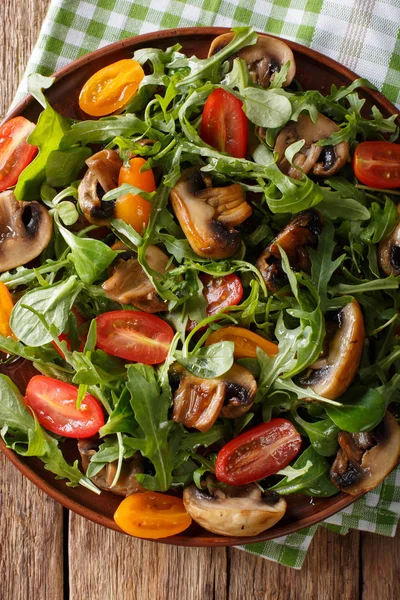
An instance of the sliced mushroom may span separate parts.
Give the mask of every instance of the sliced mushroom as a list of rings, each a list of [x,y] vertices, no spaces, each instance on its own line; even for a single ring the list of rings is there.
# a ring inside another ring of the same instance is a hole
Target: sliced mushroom
[[[235,419],[248,412],[252,405],[257,389],[256,381],[250,371],[235,363],[230,370],[220,377],[211,379],[204,379],[191,374],[187,371],[183,371],[178,388],[174,396],[174,403],[172,419],[177,422],[184,424],[187,428],[195,428],[203,432],[208,431],[219,416]]]
[[[17,201],[12,191],[0,192],[0,273],[25,264],[37,257],[47,246],[51,240],[53,229],[53,221],[46,208],[36,201],[30,202]]]
[[[122,166],[122,161],[118,153],[114,150],[104,149],[89,158],[86,162],[88,169],[79,186],[78,193],[78,203],[87,220],[91,223],[102,226],[107,226],[114,214],[115,205],[115,201],[111,201],[103,202],[101,199],[106,192],[118,187],[118,179],[120,170]]]
[[[138,474],[143,473],[143,460],[140,452],[136,452],[132,458],[124,459],[120,475],[116,485],[111,487],[115,477],[117,470],[118,461],[114,461],[108,464],[104,467],[94,476],[89,479],[99,488],[105,491],[109,491],[120,496],[128,496],[132,494],[145,491],[143,487],[138,482],[136,476]],[[82,469],[86,472],[92,457],[98,452],[98,444],[94,439],[82,439],[78,440],[78,449],[81,457]]]
[[[396,276],[400,275],[400,223],[398,223],[390,235],[385,238],[379,243],[378,252],[378,258],[381,269],[388,275],[392,274]]]
[[[122,304],[129,304],[134,306],[140,310],[149,313],[154,313],[168,310],[167,303],[159,297],[158,293],[137,259],[134,252],[128,251],[120,254],[113,266],[114,271],[112,275],[104,282],[102,286],[108,297]],[[146,259],[149,266],[152,270],[165,276],[169,258],[163,251],[156,246],[150,245],[146,251]],[[113,246],[113,250],[127,250],[126,246],[119,242]]]
[[[268,289],[274,294],[282,287],[288,283],[286,275],[283,270],[281,264],[281,258],[279,246],[285,251],[288,257],[291,267],[296,270],[300,270],[308,273],[310,270],[310,259],[307,251],[307,247],[314,247],[317,245],[318,237],[322,229],[322,216],[318,211],[310,209],[310,210],[302,212],[295,216],[261,254],[256,262],[256,266],[261,273]]]
[[[396,419],[391,413],[387,412],[382,422],[372,432],[351,434],[346,432],[341,432],[338,437],[340,447],[330,473],[333,484],[343,491],[351,495],[356,495],[367,492],[378,486],[395,467],[400,457],[400,427]]]
[[[221,487],[210,487],[211,492],[199,490],[194,484],[184,490],[183,499],[185,509],[194,520],[207,530],[217,534],[228,536],[254,536],[272,527],[284,516],[287,506],[285,499],[273,493],[262,493],[260,488],[255,483],[248,486],[234,487],[227,486]]]
[[[241,240],[240,234],[234,227],[246,220],[252,213],[251,207],[246,201],[245,194],[240,184],[235,184],[225,187],[212,187],[212,182],[210,177],[203,174],[199,167],[192,167],[182,172],[181,177],[171,192],[170,197],[173,210],[193,250],[200,256],[213,259],[229,258],[239,248]]]
[[[307,375],[300,378],[301,385],[309,387],[316,393],[326,398],[334,400],[343,394],[352,382],[358,370],[363,350],[365,337],[364,319],[358,302],[354,299],[338,312],[334,331],[330,332],[330,339],[328,343],[328,354],[320,358],[309,369]]]
[[[292,81],[295,75],[296,70],[296,66],[293,53],[289,46],[281,40],[265,35],[259,35],[256,44],[244,48],[240,50],[234,55],[246,61],[253,82],[267,88],[275,73],[279,71],[290,60],[290,64],[284,86],[288,86]],[[234,38],[234,33],[231,32],[221,35],[214,39],[210,47],[208,55],[209,57],[221,50]]]
[[[334,146],[321,147],[316,144],[319,140],[330,137],[333,133],[340,130],[339,126],[330,119],[319,113],[315,124],[308,114],[302,113],[298,118],[297,122],[291,120],[280,132],[275,143],[274,151],[278,153],[278,165],[281,171],[293,178],[301,179],[303,173],[307,174],[312,169],[314,174],[325,177],[333,175],[347,162],[349,154],[349,146],[347,142],[342,142]],[[303,147],[294,157],[292,166],[285,156],[285,151],[290,145],[300,140],[305,140]]]

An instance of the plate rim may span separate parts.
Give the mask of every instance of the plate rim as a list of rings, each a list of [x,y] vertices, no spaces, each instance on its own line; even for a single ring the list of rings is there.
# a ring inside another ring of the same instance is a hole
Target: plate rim
[[[312,515],[302,518],[300,526],[298,521],[280,526],[275,526],[258,535],[238,538],[219,536],[205,530],[210,538],[201,538],[178,535],[156,540],[145,538],[134,538],[176,546],[199,547],[226,547],[263,542],[294,533],[320,523],[352,504],[364,495],[351,496],[343,493],[337,497],[337,502],[329,508],[324,510],[322,517]],[[78,70],[84,65],[92,63],[100,58],[104,58],[124,48],[158,40],[164,40],[184,36],[192,37],[196,35],[206,36],[213,35],[217,36],[232,30],[228,27],[186,27],[155,31],[127,38],[114,42],[87,54],[68,64],[53,74],[56,83]],[[57,489],[11,449],[7,447],[0,437],[0,450],[18,470],[43,492],[66,508],[95,523],[118,532],[124,533],[112,519],[85,506],[67,495],[68,486],[64,493]],[[323,64],[353,81],[359,77],[356,73],[335,60],[299,43],[263,32],[256,32],[260,35],[264,35],[284,41],[292,50],[309,58]],[[379,90],[368,88],[368,94],[390,114],[399,114],[398,109]],[[7,113],[2,123],[22,113],[35,100],[29,93]]]

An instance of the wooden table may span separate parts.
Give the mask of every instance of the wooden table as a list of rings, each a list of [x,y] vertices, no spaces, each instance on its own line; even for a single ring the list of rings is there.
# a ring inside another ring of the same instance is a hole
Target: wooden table
[[[394,539],[354,531],[343,537],[321,528],[316,535],[302,570],[296,571],[234,549],[188,549],[138,541],[102,528],[68,511],[46,496],[27,480],[1,454],[0,462],[0,600],[177,600],[244,600],[248,598],[273,600],[393,600],[400,597],[400,534]],[[2,87],[0,93],[0,117],[5,115],[38,34],[50,0],[0,0],[0,22],[2,26],[0,57]]]

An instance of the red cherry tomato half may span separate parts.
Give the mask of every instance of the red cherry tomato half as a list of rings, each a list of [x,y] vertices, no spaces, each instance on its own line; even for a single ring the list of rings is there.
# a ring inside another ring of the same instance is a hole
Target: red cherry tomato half
[[[97,346],[107,353],[134,362],[138,362],[146,364],[157,364],[162,362],[166,359],[174,334],[173,330],[165,321],[154,315],[137,311],[122,310],[105,313],[96,318],[97,324]]]
[[[208,316],[214,315],[224,308],[239,304],[243,296],[243,287],[240,278],[234,274],[227,275],[219,278],[214,278],[206,273],[199,276],[204,286],[203,293],[207,302],[207,307],[206,311]]]
[[[26,389],[25,402],[32,409],[41,425],[48,430],[56,434],[71,438],[87,438],[95,435],[104,424],[104,415],[100,404],[92,395],[86,394],[79,409],[75,408],[78,395],[78,386],[68,384],[49,377],[38,375],[31,379]]]
[[[390,189],[400,187],[400,145],[384,141],[361,142],[357,147],[353,159],[353,168],[355,175],[363,184],[373,188],[386,189]]]
[[[30,163],[36,155],[38,148],[27,143],[27,138],[35,128],[35,124],[29,121],[20,115],[8,121],[0,128],[0,192],[16,184],[19,176],[22,172]]]
[[[224,151],[236,158],[244,158],[247,150],[248,132],[248,123],[247,118],[242,109],[242,102],[233,95],[220,88],[216,88],[209,96],[204,106],[200,129],[200,137],[209,145],[220,151]]]
[[[298,453],[302,443],[300,435],[290,421],[280,418],[275,418],[268,423],[259,425],[248,431],[243,433],[226,444],[218,453],[216,463],[216,476],[221,482],[232,485],[245,485],[265,478],[276,473],[288,465]]]

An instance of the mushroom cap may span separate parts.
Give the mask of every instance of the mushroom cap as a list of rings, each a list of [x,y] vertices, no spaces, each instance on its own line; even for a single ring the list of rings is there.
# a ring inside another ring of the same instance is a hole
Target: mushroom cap
[[[174,396],[174,403],[172,419],[177,422],[184,424],[187,428],[195,428],[203,432],[208,431],[219,416],[233,419],[238,418],[249,411],[253,403],[257,388],[256,382],[252,374],[246,368],[234,363],[230,370],[220,377],[207,379],[198,377],[183,369],[175,369],[176,374],[181,376],[179,386]]]
[[[315,247],[323,224],[322,216],[317,210],[311,209],[297,214],[285,227],[267,247],[258,258],[256,262],[256,266],[261,273],[268,289],[274,294],[282,287],[288,283],[286,274],[284,272],[281,265],[281,257],[278,245],[285,251],[288,257],[291,267],[308,273],[310,270],[310,259],[307,251],[307,247]]]
[[[259,35],[256,44],[243,48],[235,55],[244,60],[248,65],[251,77],[254,83],[257,83],[266,88],[276,72],[290,60],[290,64],[284,84],[284,86],[288,86],[292,81],[296,72],[296,65],[293,53],[289,46],[280,39],[265,35]],[[234,33],[230,32],[221,35],[214,39],[210,46],[208,55],[209,57],[215,54],[227,45],[234,37]]]
[[[102,226],[108,226],[114,214],[115,201],[102,202],[101,197],[103,192],[107,192],[117,187],[118,183],[119,173],[122,166],[122,161],[118,154],[115,150],[103,149],[85,161],[89,167],[79,186],[78,191],[78,202],[81,209],[86,218],[90,223]]]
[[[339,126],[333,121],[319,112],[315,124],[307,113],[301,113],[296,121],[290,121],[280,132],[276,139],[274,151],[278,153],[278,165],[281,171],[293,178],[301,179],[303,173],[307,174],[312,168],[314,175],[329,176],[337,172],[347,161],[349,154],[349,146],[347,142],[342,142],[338,145],[324,148],[315,144],[320,140],[330,137],[333,133],[340,130]],[[293,158],[293,167],[285,157],[285,150],[295,142],[302,139],[306,140],[304,146]],[[323,156],[325,160],[318,160]]]
[[[114,461],[105,465],[97,474],[90,478],[93,483],[102,490],[112,492],[113,494],[125,497],[132,494],[145,491],[136,478],[137,474],[143,473],[144,469],[144,464],[140,452],[136,452],[133,457],[124,460],[122,466],[121,472],[116,485],[111,488],[118,466],[118,461]],[[97,453],[98,448],[98,444],[94,439],[78,439],[78,448],[81,458],[83,470],[86,472],[92,457]]]
[[[381,269],[388,275],[392,274],[396,276],[400,275],[400,224],[399,222],[391,233],[379,243],[378,252],[378,258]]]
[[[53,229],[53,221],[46,208],[38,202],[21,202],[16,200],[12,190],[0,193],[0,272],[4,272],[25,264],[36,258],[47,246],[51,240]]]
[[[157,291],[140,264],[136,257],[130,257],[130,253],[128,253],[129,258],[119,257],[116,261],[113,274],[103,283],[102,287],[109,297],[119,303],[132,305],[144,312],[153,313],[164,311],[168,309],[167,303],[159,297]],[[161,274],[165,275],[169,258],[163,251],[156,246],[150,245],[146,250],[146,259],[149,266],[152,270]],[[114,249],[124,249],[123,244],[114,245]]]
[[[341,309],[338,315],[338,325],[335,333],[329,343],[329,351],[327,357],[317,361],[311,374],[301,379],[301,384],[309,387],[316,393],[328,399],[335,400],[345,392],[353,380],[358,370],[363,350],[365,337],[364,319],[358,302],[354,300]]]
[[[400,457],[400,427],[396,419],[391,413],[387,412],[383,420],[372,432],[365,434],[350,434],[346,432],[341,432],[338,437],[340,447],[330,473],[333,484],[343,491],[351,495],[356,495],[367,492],[378,486],[395,467]]]
[[[231,257],[240,246],[241,238],[239,233],[234,227],[240,224],[252,214],[251,206],[246,202],[245,194],[239,183],[224,187],[211,187],[211,179],[201,172],[200,168],[195,166],[183,171],[181,177],[170,193],[170,199],[175,214],[193,250],[200,256],[212,259],[221,259]]]
[[[183,497],[184,506],[189,515],[198,523],[207,530],[220,535],[231,536],[254,536],[272,527],[284,516],[287,506],[285,499],[274,494],[262,495],[259,487],[253,484],[248,486],[231,489],[229,496],[224,494],[221,489],[213,496],[204,491],[200,490],[193,484],[184,490]]]

